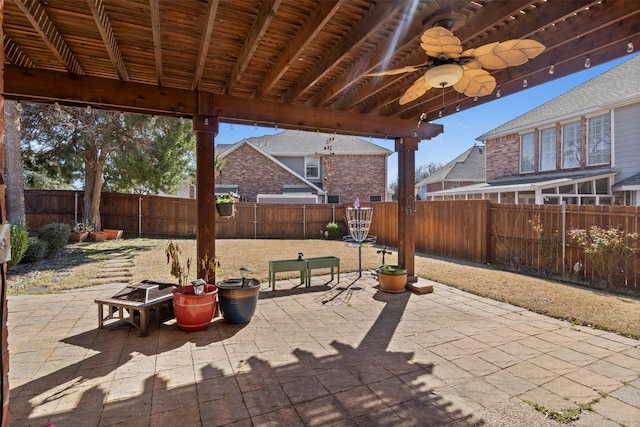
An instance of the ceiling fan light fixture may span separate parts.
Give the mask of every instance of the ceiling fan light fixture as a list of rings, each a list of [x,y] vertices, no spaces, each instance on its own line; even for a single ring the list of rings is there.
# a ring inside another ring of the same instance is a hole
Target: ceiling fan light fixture
[[[463,74],[463,69],[460,65],[454,64],[444,64],[428,69],[424,75],[425,81],[432,87],[437,87],[444,88],[452,86],[459,81]]]

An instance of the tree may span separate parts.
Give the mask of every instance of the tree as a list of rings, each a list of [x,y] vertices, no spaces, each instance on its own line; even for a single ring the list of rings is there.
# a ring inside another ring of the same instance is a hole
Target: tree
[[[25,168],[37,176],[43,176],[56,182],[75,187],[81,182],[84,189],[83,221],[100,230],[100,199],[103,188],[152,193],[172,189],[187,176],[192,176],[195,168],[195,139],[190,132],[190,122],[174,119],[157,119],[140,115],[126,115],[117,112],[68,107],[25,104],[23,116],[22,138]]]
[[[432,175],[436,171],[442,167],[442,163],[431,163],[416,167],[415,174],[415,184],[416,184]],[[393,191],[392,200],[397,200],[398,192],[398,177],[390,184],[390,189]]]
[[[6,184],[7,218],[10,223],[16,225],[24,225],[26,221],[24,198],[24,186],[22,177],[23,173],[20,145],[20,113],[18,105],[15,101],[5,100],[5,139],[4,143],[6,174],[5,180]]]

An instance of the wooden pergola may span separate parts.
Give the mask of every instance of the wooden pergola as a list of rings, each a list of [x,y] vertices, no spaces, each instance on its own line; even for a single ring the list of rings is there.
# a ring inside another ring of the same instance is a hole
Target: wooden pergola
[[[2,96],[6,99],[83,106],[131,112],[192,118],[197,140],[197,256],[215,255],[214,142],[219,122],[224,122],[388,138],[394,139],[399,162],[398,255],[413,276],[414,259],[413,222],[415,154],[420,141],[440,134],[443,128],[428,121],[451,113],[490,101],[494,94],[476,99],[464,97],[451,88],[431,90],[417,100],[401,106],[397,101],[417,77],[414,73],[382,77],[364,77],[366,73],[424,63],[427,58],[420,46],[420,34],[444,18],[453,22],[452,30],[465,48],[516,38],[532,38],[547,46],[543,53],[526,64],[492,72],[503,96],[522,90],[524,78],[529,88],[583,69],[587,57],[593,66],[628,54],[629,44],[640,46],[640,3],[627,0],[425,0],[403,1],[325,0],[1,0],[3,54]],[[6,273],[2,277],[2,426],[9,424]],[[0,214],[4,223],[7,214],[2,202]],[[4,177],[4,159],[0,158],[0,172]]]

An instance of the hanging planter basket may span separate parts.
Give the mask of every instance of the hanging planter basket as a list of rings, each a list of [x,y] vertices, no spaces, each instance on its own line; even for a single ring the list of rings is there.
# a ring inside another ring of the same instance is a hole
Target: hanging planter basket
[[[216,209],[218,213],[218,215],[225,218],[229,218],[233,216],[234,216],[235,210],[235,203],[216,203]]]

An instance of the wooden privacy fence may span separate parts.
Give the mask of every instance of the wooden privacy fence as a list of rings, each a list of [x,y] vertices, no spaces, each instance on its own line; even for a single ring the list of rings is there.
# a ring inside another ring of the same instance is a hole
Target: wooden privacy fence
[[[417,252],[484,263],[498,263],[514,269],[532,269],[549,275],[572,276],[578,280],[592,280],[598,274],[566,230],[573,228],[587,229],[593,225],[618,228],[628,233],[640,233],[637,207],[605,206],[576,206],[540,205],[495,204],[485,200],[466,201],[420,201],[415,203],[414,216],[414,233]],[[236,202],[236,215],[228,219],[217,217],[215,229],[217,238],[269,238],[298,239],[320,238],[328,222],[335,221],[343,224],[344,234],[348,234],[344,217],[344,209],[352,206],[347,204],[273,204]],[[102,227],[121,229],[128,235],[183,237],[194,237],[196,232],[196,199],[111,193],[103,193],[101,203]],[[50,222],[73,223],[75,219],[82,220],[83,192],[28,190],[24,192],[28,227],[33,231]],[[378,245],[397,246],[398,206],[396,202],[364,203],[361,205],[375,208],[369,235],[376,235]],[[640,294],[640,278],[638,274],[640,241],[632,243],[636,254],[632,267],[625,271],[625,283],[617,286]],[[583,267],[577,272],[572,267],[579,261]],[[542,233],[536,233],[534,225],[538,225]]]

